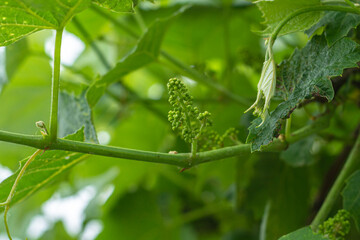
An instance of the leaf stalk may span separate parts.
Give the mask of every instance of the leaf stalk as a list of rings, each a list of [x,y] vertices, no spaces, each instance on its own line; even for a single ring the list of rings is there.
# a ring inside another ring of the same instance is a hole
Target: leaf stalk
[[[55,142],[57,138],[58,126],[58,111],[59,97],[60,79],[60,75],[61,53],[61,45],[62,39],[63,29],[56,30],[55,48],[54,53],[53,74],[51,90],[51,99],[50,120],[50,143],[51,143]]]

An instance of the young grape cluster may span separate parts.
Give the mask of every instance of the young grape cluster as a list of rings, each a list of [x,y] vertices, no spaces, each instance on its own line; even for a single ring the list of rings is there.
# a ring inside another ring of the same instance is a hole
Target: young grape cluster
[[[337,214],[332,218],[330,218],[323,223],[319,227],[318,233],[322,234],[325,237],[331,240],[345,240],[345,236],[350,232],[350,213],[344,209],[340,210],[339,210]]]
[[[237,131],[233,128],[226,131],[223,135],[219,135],[217,132],[210,128],[212,125],[211,115],[208,111],[200,112],[198,108],[193,106],[193,99],[184,83],[180,80],[176,78],[171,78],[167,85],[169,93],[169,102],[173,109],[168,112],[168,119],[170,122],[174,131],[179,131],[184,140],[189,143],[193,143],[193,141],[198,141],[199,143],[200,150],[209,150],[218,148],[224,146],[224,142],[227,137],[235,141],[236,139]]]
[[[206,111],[200,114],[198,108],[193,106],[193,99],[190,95],[187,88],[181,80],[174,78],[169,80],[167,85],[169,93],[169,102],[173,108],[168,114],[168,120],[171,122],[173,131],[179,130],[182,136],[186,142],[191,143],[194,139],[198,137],[202,129],[203,128],[211,125],[212,123],[210,119],[211,114]]]
[[[234,128],[229,128],[225,133],[221,135],[212,129],[207,129],[200,139],[200,150],[203,151],[208,150],[212,150],[224,147],[225,145],[226,140],[228,139],[235,143],[238,141],[237,138],[238,131]]]

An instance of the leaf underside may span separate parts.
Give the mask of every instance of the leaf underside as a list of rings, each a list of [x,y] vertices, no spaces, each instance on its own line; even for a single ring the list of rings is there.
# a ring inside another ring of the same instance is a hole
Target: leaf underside
[[[278,0],[272,1],[262,0],[257,2],[257,5],[263,14],[264,22],[267,26],[263,33],[267,35],[271,34],[279,23],[290,14],[295,11],[302,8],[321,4],[319,0],[302,0],[298,1],[288,0]],[[302,14],[290,20],[280,31],[279,35],[282,35],[294,32],[305,30],[309,28],[313,25],[321,18],[322,14],[321,12],[310,12],[308,13]]]
[[[98,143],[96,131],[93,123],[92,116],[92,111],[88,104],[85,96],[85,92],[81,93],[79,97],[68,93],[64,91],[61,91],[59,97],[59,131],[58,133],[61,138],[74,133],[79,129],[84,126],[85,141],[89,142]]]
[[[313,162],[314,164],[314,159],[311,152],[312,147],[314,143],[315,138],[314,136],[310,136],[297,142],[290,145],[285,151],[281,152],[280,157],[281,159],[289,165],[293,167],[307,166],[312,164]]]
[[[136,1],[130,0],[92,0],[93,3],[98,5],[99,6],[115,12],[131,12],[135,11],[133,9],[136,4]]]
[[[342,38],[347,36],[350,31],[360,24],[360,15],[350,13],[340,12],[327,12],[324,16],[319,22],[306,31],[306,32],[309,37],[313,35],[320,28],[324,27],[324,34],[327,40],[328,44],[330,46]]]
[[[66,171],[87,157],[85,154],[65,151],[54,150],[52,151],[47,151],[42,154],[39,154],[28,167],[19,182],[12,200],[11,205],[21,201],[36,192],[62,173]],[[22,167],[28,159],[25,159],[20,162],[20,168],[12,175],[0,183],[0,202],[5,202],[17,176]],[[77,141],[84,141],[84,135],[83,128],[76,133],[65,138],[66,139]],[[4,210],[3,206],[0,211]]]

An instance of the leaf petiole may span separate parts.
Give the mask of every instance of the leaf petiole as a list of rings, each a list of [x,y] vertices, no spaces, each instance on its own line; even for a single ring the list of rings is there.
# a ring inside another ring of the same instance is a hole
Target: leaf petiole
[[[285,133],[285,139],[288,139],[290,137],[291,133],[291,127],[292,119],[292,115],[290,115],[290,116],[287,120],[286,118]]]
[[[40,149],[39,149],[29,158],[21,169],[13,185],[6,201],[2,203],[0,203],[0,207],[3,206],[5,206],[4,215],[4,221],[7,234],[9,239],[12,240],[7,221],[7,214],[10,207],[10,204],[13,197],[15,193],[16,188],[19,183],[20,180],[24,174],[26,169],[30,164],[42,150]]]
[[[50,141],[51,143],[55,142],[57,138],[58,124],[58,106],[59,98],[60,78],[60,74],[61,52],[61,45],[62,39],[63,29],[58,29],[57,31],[56,29],[55,49],[54,53],[53,74],[51,92],[51,99],[50,120]]]

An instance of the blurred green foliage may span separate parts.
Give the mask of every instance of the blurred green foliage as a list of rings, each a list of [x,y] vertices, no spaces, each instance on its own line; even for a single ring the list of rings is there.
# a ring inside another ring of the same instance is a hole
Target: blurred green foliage
[[[282,153],[255,153],[246,157],[235,157],[200,165],[182,172],[177,167],[96,156],[90,156],[31,196],[10,209],[9,222],[13,237],[20,239],[133,239],[216,240],[258,239],[261,231],[266,231],[266,240],[275,240],[310,223],[334,178],[354,140],[354,133],[360,122],[360,107],[359,72],[355,71],[343,86],[336,91],[335,100],[337,107],[327,130],[295,144]],[[63,44],[63,58],[78,50],[80,55],[62,65],[61,74],[60,129],[61,137],[76,132],[81,126],[85,125],[85,140],[110,145],[159,152],[190,152],[190,146],[171,130],[171,125],[166,118],[171,107],[168,103],[166,85],[169,78],[178,77],[185,82],[197,106],[212,113],[213,127],[217,132],[224,132],[229,128],[237,128],[239,141],[245,142],[253,117],[250,113],[242,114],[249,106],[241,105],[215,90],[186,76],[182,70],[170,63],[161,53],[165,51],[208,78],[250,101],[255,100],[257,82],[260,77],[265,49],[263,38],[257,33],[263,28],[261,14],[256,6],[246,1],[236,0],[157,0],[153,2],[127,1],[123,7],[127,9],[129,2],[138,3],[134,13],[114,13],[93,6],[75,16],[88,36],[72,20],[67,26]],[[47,30],[36,33],[0,50],[0,130],[32,134],[40,134],[34,123],[49,118],[52,52],[54,32]],[[0,142],[0,174],[7,169],[16,172],[19,161],[31,155],[33,148]],[[279,38],[274,46],[275,59],[278,63],[290,57],[295,48],[303,48],[309,40],[304,33],[293,33]],[[324,103],[313,102],[292,112],[292,129],[298,129],[311,122],[312,118],[324,112]],[[63,202],[77,197],[85,205],[58,205],[59,210],[68,212],[81,225],[73,231],[69,220],[52,213],[47,206],[59,198]],[[131,36],[128,29],[140,37],[150,25],[166,24],[167,29],[152,32],[159,43],[135,49],[138,39]],[[102,91],[106,94],[97,96],[90,108],[85,99],[89,86],[93,87],[104,79],[103,75],[111,78]],[[260,228],[266,204],[270,202],[266,230]],[[353,225],[347,239],[354,240],[360,237]],[[349,34],[358,42],[359,30],[350,30]],[[126,66],[123,60],[132,54],[131,67]],[[0,236],[5,237],[3,224],[0,224]],[[94,49],[94,44],[103,55],[102,60]],[[183,12],[177,13],[182,6],[190,6]],[[326,25],[329,14],[320,23]],[[271,110],[280,102],[273,101]],[[112,2],[97,0],[97,4]],[[335,207],[341,208],[341,198]],[[116,19],[118,25],[108,19]],[[112,67],[110,73],[106,62]],[[82,213],[76,216],[77,209]],[[310,231],[307,227],[302,233]],[[171,22],[166,21],[171,16]]]

